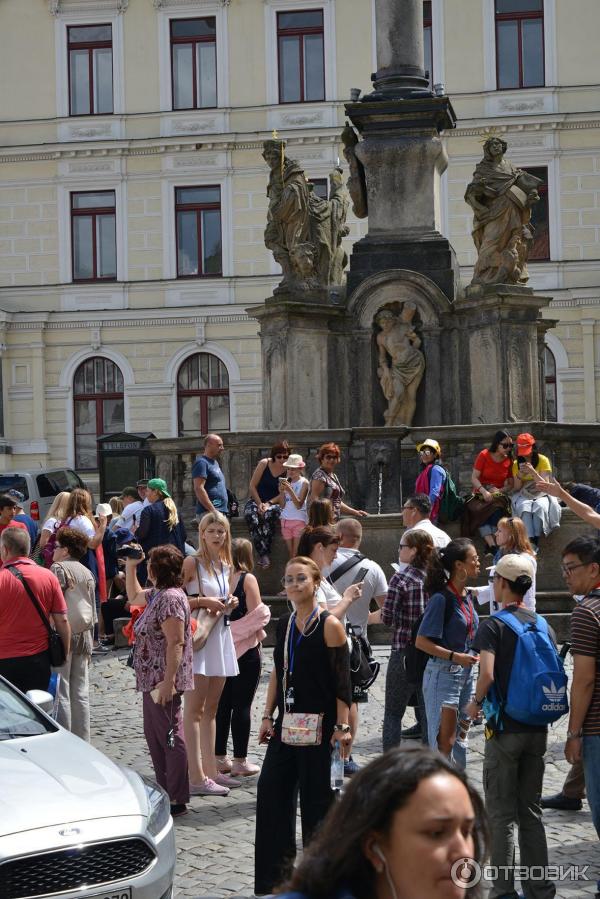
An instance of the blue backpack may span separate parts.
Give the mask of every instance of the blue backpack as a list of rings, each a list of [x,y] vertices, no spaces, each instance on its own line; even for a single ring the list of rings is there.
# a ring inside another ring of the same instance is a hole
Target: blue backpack
[[[504,610],[496,615],[517,635],[515,652],[506,697],[500,700],[501,710],[515,720],[528,725],[548,725],[568,713],[567,680],[562,660],[549,635],[547,623],[542,616],[536,614],[536,621],[523,623],[510,611]]]

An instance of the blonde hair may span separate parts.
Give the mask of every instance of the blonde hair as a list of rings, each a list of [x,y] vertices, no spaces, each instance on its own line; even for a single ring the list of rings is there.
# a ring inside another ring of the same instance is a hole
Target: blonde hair
[[[503,527],[509,532],[509,546],[506,548],[502,547],[502,553],[527,553],[535,557],[535,553],[528,537],[525,526],[521,519],[517,517],[503,517],[498,522],[497,527]]]
[[[204,538],[204,533],[210,524],[217,524],[223,527],[226,532],[226,538],[223,545],[220,550],[219,555],[220,561],[230,566],[233,566],[231,535],[229,521],[225,516],[218,512],[209,512],[203,516],[199,524],[199,544],[196,556],[202,563],[204,567],[208,569],[211,563],[211,559],[206,549]]]
[[[166,497],[159,491],[158,491],[168,512],[168,517],[164,520],[170,532],[178,524],[179,520],[178,511],[172,498]]]
[[[234,570],[239,571],[252,572],[254,567],[252,542],[244,538],[234,538],[231,543]]]
[[[48,519],[53,518],[60,520],[64,520],[66,517],[66,513],[68,502],[70,495],[69,491],[62,491],[56,495],[45,518],[43,523],[45,524]]]
[[[118,515],[122,514],[123,508],[123,501],[118,497],[115,496],[110,498],[109,503],[113,512],[113,514]]]

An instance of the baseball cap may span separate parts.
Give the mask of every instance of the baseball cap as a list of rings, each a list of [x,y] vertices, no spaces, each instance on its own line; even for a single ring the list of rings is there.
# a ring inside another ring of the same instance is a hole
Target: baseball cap
[[[165,497],[172,497],[168,490],[167,484],[165,480],[161,478],[152,478],[147,483],[147,487],[152,490],[156,490],[161,492]]]
[[[531,455],[533,446],[536,442],[534,437],[529,433],[523,433],[518,435],[516,441],[517,455]]]
[[[20,506],[25,499],[25,495],[21,492],[14,488],[12,488],[5,491],[5,495],[9,496],[15,500]]]
[[[533,579],[533,565],[531,560],[527,558],[527,554],[513,554],[515,553],[502,556],[495,566],[495,573],[508,581],[515,582],[521,576],[526,576]]]

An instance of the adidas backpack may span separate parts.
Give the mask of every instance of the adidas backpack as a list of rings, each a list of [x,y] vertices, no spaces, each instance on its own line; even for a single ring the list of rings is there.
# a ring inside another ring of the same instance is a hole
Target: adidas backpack
[[[516,634],[517,639],[506,697],[500,701],[502,711],[515,720],[528,725],[547,725],[557,720],[568,712],[567,679],[562,660],[550,637],[545,619],[536,614],[536,621],[523,623],[511,611],[503,610],[495,615]]]

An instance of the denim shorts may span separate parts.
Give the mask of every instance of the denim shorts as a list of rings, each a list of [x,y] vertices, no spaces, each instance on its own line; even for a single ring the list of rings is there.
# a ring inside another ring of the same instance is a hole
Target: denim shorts
[[[423,691],[428,727],[428,742],[431,747],[436,748],[443,707],[452,708],[457,711],[457,726],[460,713],[470,701],[474,692],[474,667],[465,668],[445,659],[433,657],[426,664],[423,681]],[[466,764],[467,739],[461,740],[457,736],[452,755],[452,759],[458,767],[464,768]]]

